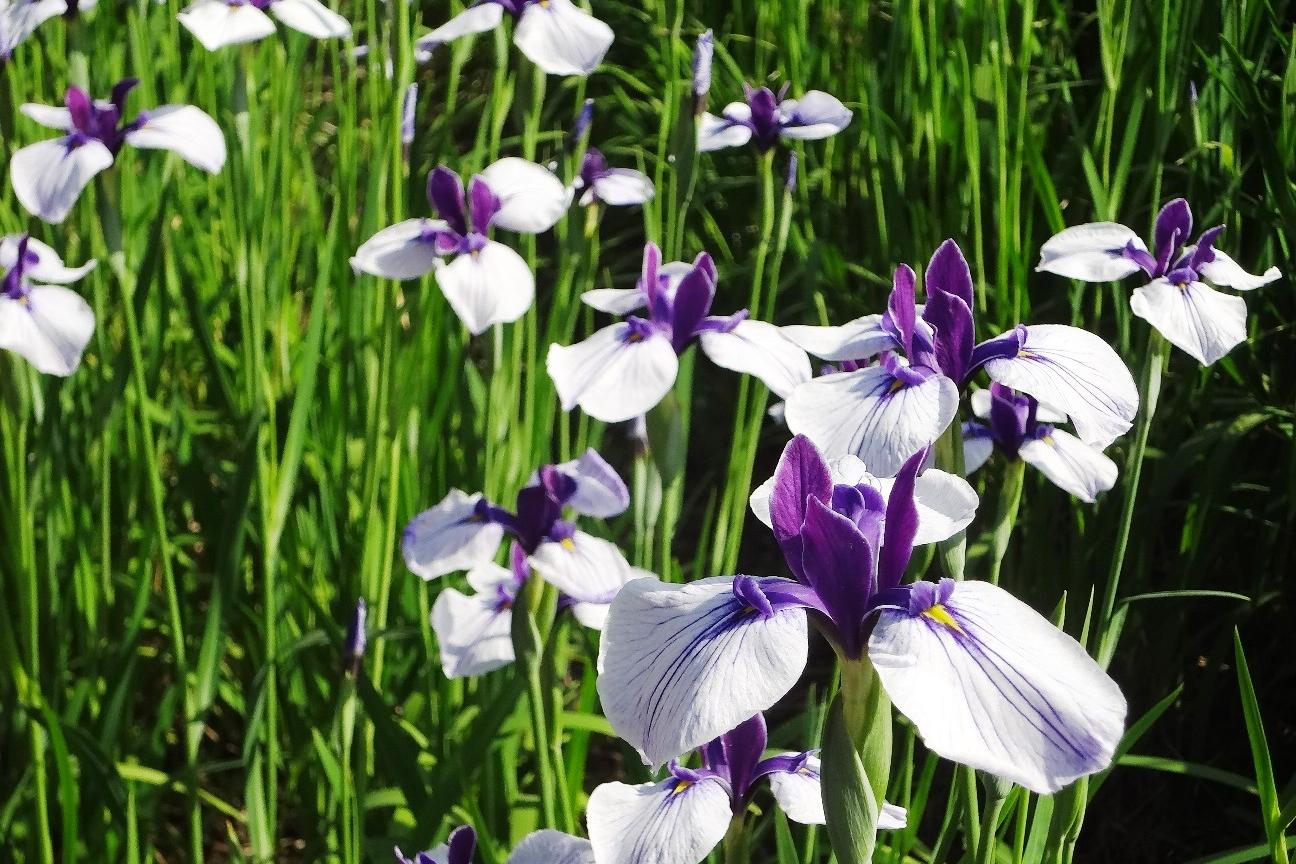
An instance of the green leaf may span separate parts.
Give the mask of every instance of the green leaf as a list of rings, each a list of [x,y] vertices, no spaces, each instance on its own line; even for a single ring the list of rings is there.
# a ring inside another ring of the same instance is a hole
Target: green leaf
[[[822,790],[829,838],[838,864],[870,864],[875,849],[880,808],[862,760],[845,721],[843,696],[840,692],[834,699],[828,715],[822,751]]]
[[[1238,631],[1234,629],[1234,654],[1245,722],[1254,764],[1262,817],[1274,861],[1283,864],[1288,861],[1287,846],[1283,833],[1284,827],[1281,822],[1281,812],[1270,753],[1265,734],[1260,709]]]

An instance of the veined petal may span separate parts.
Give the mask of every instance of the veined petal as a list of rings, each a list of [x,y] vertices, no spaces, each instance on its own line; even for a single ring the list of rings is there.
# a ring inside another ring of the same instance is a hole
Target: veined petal
[[[74,128],[69,109],[62,106],[50,106],[33,103],[25,103],[20,108],[21,113],[41,125],[61,131],[70,132]]]
[[[222,131],[213,119],[199,108],[191,105],[165,105],[147,111],[144,125],[126,134],[126,141],[133,146],[145,149],[165,149],[176,153],[188,163],[213,174],[220,172],[226,158],[226,146]]]
[[[878,476],[893,476],[909,456],[938,438],[957,413],[959,397],[956,385],[943,375],[933,375],[916,385],[906,385],[881,366],[822,376],[799,386],[788,397],[785,417],[790,431],[807,435],[829,458],[849,454],[857,455]]]
[[[711,152],[728,148],[743,146],[751,139],[752,132],[749,126],[725,116],[717,116],[708,112],[703,114],[698,124],[696,148],[698,152]],[[743,108],[747,107],[744,103]]]
[[[1054,429],[1042,437],[1026,441],[1019,450],[1019,457],[1033,465],[1061,489],[1086,502],[1093,503],[1098,493],[1111,489],[1116,482],[1118,471],[1116,464],[1099,449],[1087,444],[1064,430]]]
[[[93,311],[83,298],[72,290],[63,287],[34,285],[22,298],[13,299],[0,292],[0,348],[11,350],[26,359],[40,372],[60,376],[70,376],[79,366],[83,352],[94,330],[95,319]]]
[[[524,259],[509,247],[496,241],[487,241],[484,247],[477,251],[458,255],[450,263],[437,267],[436,276],[438,284],[455,313],[473,335],[481,334],[493,324],[517,321],[530,307],[534,297],[534,278]]]
[[[514,652],[511,636],[512,606],[502,605],[498,596],[491,594],[466,595],[453,588],[442,589],[434,604],[431,615],[431,625],[436,634],[443,672],[449,679],[483,674],[513,662]]]
[[[598,687],[604,712],[618,734],[634,746],[649,765],[660,765],[714,739],[773,704],[792,687],[805,667],[807,652],[807,619],[803,608],[784,607],[767,616],[750,608],[735,595],[733,577],[710,577],[681,586],[652,579],[631,580],[613,600],[600,648]]]
[[[914,486],[914,501],[918,517],[918,523],[913,545],[917,546],[943,541],[963,530],[973,521],[979,502],[976,492],[963,478],[939,469],[929,468],[916,478]],[[875,478],[871,484],[889,501],[895,478]]]
[[[497,550],[503,537],[503,526],[485,520],[478,514],[477,507],[483,496],[479,493],[469,494],[453,488],[444,499],[432,508],[416,516],[405,528],[402,543],[402,552],[408,568],[426,581],[458,570],[468,570],[491,559]]]
[[[1079,225],[1065,229],[1052,237],[1041,248],[1041,258],[1036,270],[1090,282],[1116,281],[1140,270],[1138,263],[1123,253],[1131,243],[1135,250],[1147,252],[1147,247],[1134,231],[1123,225],[1111,221]]]
[[[568,346],[551,345],[546,360],[546,367],[558,393],[563,409],[568,412],[578,405],[590,416],[608,423],[628,420],[645,413],[657,404],[673,386],[678,370],[678,359],[667,337],[659,332],[640,339],[632,331],[631,325],[623,322],[603,328],[581,342]]]
[[[610,206],[628,206],[642,204],[652,199],[655,191],[653,183],[644,173],[634,169],[612,168],[594,179],[592,190],[597,199]]]
[[[586,816],[591,841],[598,864],[699,864],[724,837],[732,816],[729,790],[719,778],[709,775],[693,783],[672,776],[659,782],[633,786],[621,783],[602,783],[590,796]]]
[[[1253,290],[1281,278],[1281,273],[1277,267],[1269,267],[1263,274],[1258,276],[1247,272],[1232,258],[1218,249],[1213,249],[1214,260],[1197,265],[1200,275],[1216,285],[1241,290]]]
[[[882,327],[883,315],[874,314],[861,317],[839,326],[792,325],[781,328],[784,336],[814,356],[833,362],[868,359],[884,351],[898,349],[895,338]],[[926,323],[919,320],[916,326],[923,327]]]
[[[21,0],[15,4],[0,3],[0,57],[9,57],[15,48],[29,37],[38,26],[51,18],[65,13],[67,9],[65,0]],[[82,3],[83,8],[88,4]]]
[[[500,201],[500,207],[491,220],[491,224],[512,231],[534,234],[550,229],[566,211],[568,206],[568,193],[560,180],[551,172],[542,166],[517,157],[506,157],[491,164],[479,174]]]
[[[629,492],[624,481],[598,452],[590,448],[578,458],[556,466],[559,472],[575,481],[577,491],[564,503],[578,513],[597,518],[608,518],[624,512],[630,503]]]
[[[27,250],[29,256],[34,254],[36,258],[35,263],[27,263],[23,275],[32,282],[67,284],[77,281],[83,277],[95,267],[97,262],[91,259],[79,267],[67,267],[58,253],[50,246],[32,237],[28,237]],[[16,266],[21,235],[9,235],[0,240],[0,270],[9,270]]]
[[[806,92],[800,99],[784,101],[780,111],[786,116],[780,133],[783,137],[798,140],[819,140],[836,134],[850,125],[853,115],[838,98],[822,91],[812,90]]]
[[[1007,592],[986,582],[951,583],[947,599],[926,609],[882,611],[869,642],[869,655],[893,704],[914,723],[927,746],[941,756],[1005,778],[1040,794],[1054,793],[1077,778],[1107,768],[1123,731],[1127,705],[1119,688],[1077,642]]]
[[[1209,365],[1224,356],[1236,345],[1246,340],[1246,304],[1240,297],[1219,292],[1200,282],[1177,285],[1162,277],[1136,290],[1130,300],[1133,312],[1156,328],[1166,339],[1205,365]]]
[[[614,40],[614,33],[608,25],[567,0],[547,0],[547,2],[527,4],[514,31],[514,42],[521,51],[544,72],[554,75],[588,75],[596,69]]]
[[[440,45],[464,36],[486,32],[500,25],[503,18],[504,8],[499,2],[484,2],[471,6],[442,25],[416,41],[420,50],[429,51]]]
[[[441,220],[409,219],[380,230],[362,245],[350,260],[351,266],[357,271],[381,277],[401,280],[417,278],[432,271],[440,259],[434,239],[437,233],[448,229],[448,224]]]
[[[113,164],[113,155],[101,141],[92,139],[76,146],[71,146],[69,137],[40,142],[24,147],[13,154],[10,165],[11,182],[15,195],[27,210],[47,222],[58,224],[65,219],[81,193],[94,176]]]
[[[274,0],[270,6],[270,12],[286,26],[317,39],[343,38],[351,35],[351,25],[346,19],[317,0]]]
[[[630,566],[617,546],[611,542],[577,530],[568,538],[558,541],[546,541],[540,544],[527,562],[530,568],[565,594],[579,601],[609,604],[625,583],[644,574]]]
[[[594,289],[584,292],[581,296],[581,301],[597,310],[619,316],[628,314],[644,307],[647,303],[647,298],[643,291],[636,288],[630,289]]]
[[[527,835],[514,849],[508,858],[506,864],[595,864],[591,841],[550,829],[543,829]]]
[[[210,52],[225,46],[259,40],[274,33],[274,23],[261,9],[249,4],[231,5],[223,0],[199,0],[177,15],[177,20]]]
[[[754,376],[760,379],[773,394],[785,399],[797,386],[811,379],[811,366],[806,352],[781,334],[779,328],[765,322],[747,319],[740,322],[729,332],[704,331],[699,338],[702,349],[715,364],[729,370]]]
[[[984,367],[991,379],[1026,393],[1068,415],[1081,439],[1096,446],[1105,447],[1130,428],[1138,408],[1138,391],[1128,368],[1108,343],[1088,331],[1065,325],[1031,325],[1024,328],[1026,335],[1017,357],[990,359]]]

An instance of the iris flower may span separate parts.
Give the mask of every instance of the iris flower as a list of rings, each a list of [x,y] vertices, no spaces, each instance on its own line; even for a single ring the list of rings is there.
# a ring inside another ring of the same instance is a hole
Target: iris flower
[[[11,181],[17,198],[29,212],[50,223],[61,223],[94,176],[112,166],[121,149],[128,144],[136,148],[172,150],[192,165],[214,174],[220,171],[227,156],[224,138],[214,119],[192,105],[166,105],[140,112],[132,121],[124,122],[125,100],[138,81],[127,78],[113,87],[110,99],[92,101],[78,86],[67,89],[64,108],[24,103],[21,112],[41,125],[64,132],[63,136],[18,149],[11,161]]]
[[[66,267],[58,254],[47,245],[25,235],[9,235],[0,240],[0,269],[5,273],[0,288],[0,347],[10,350],[25,358],[40,372],[60,376],[70,376],[79,366],[82,354],[94,330],[95,320],[94,313],[84,299],[72,290],[59,286],[77,281],[96,266],[94,259],[77,268]]]
[[[696,338],[707,355],[717,366],[760,378],[770,390],[783,398],[793,387],[811,377],[807,354],[785,338],[772,324],[748,319],[746,309],[727,317],[709,315],[715,294],[717,274],[711,257],[702,252],[691,265],[678,262],[662,265],[659,247],[647,244],[639,283],[635,289],[601,289],[583,294],[582,299],[594,308],[616,314],[625,314],[646,307],[647,317],[628,315],[623,321],[602,328],[585,340],[570,346],[551,345],[545,363],[564,410],[569,411],[578,405],[590,416],[609,423],[629,420],[651,410],[673,386],[678,370],[678,358]]]
[[[472,596],[448,587],[438,595],[432,613],[432,625],[438,636],[444,672],[449,678],[480,674],[514,661],[510,632],[511,610],[518,591],[533,572],[563,592],[576,618],[588,627],[601,628],[609,603],[626,581],[649,574],[629,565],[614,543],[592,536],[561,518],[564,507],[584,516],[606,518],[625,511],[630,497],[622,478],[592,449],[572,462],[542,467],[518,495],[515,513],[496,506],[479,494],[452,490],[439,504],[415,517],[405,529],[402,550],[408,568],[426,581],[459,570],[467,570]],[[506,533],[512,538],[509,569],[491,563]]]
[[[500,26],[506,12],[517,22],[512,41],[526,57],[547,74],[587,76],[598,67],[615,37],[609,26],[568,0],[480,0],[416,42],[416,55],[421,62],[425,62],[436,47],[464,36],[486,32]]]
[[[998,775],[1039,793],[1053,793],[1075,779],[1108,767],[1123,730],[1126,705],[1119,688],[1077,642],[1004,590],[984,581],[901,582],[923,519],[913,494],[925,449],[908,459],[886,493],[871,485],[835,482],[829,466],[808,438],[796,436],[782,454],[768,503],[773,532],[795,579],[722,575],[679,586],[645,578],[630,582],[613,601],[601,642],[598,687],[604,712],[616,731],[654,767],[706,743],[755,713],[770,708],[794,686],[806,666],[810,619],[845,660],[869,660],[893,705],[913,723],[929,749],[946,758]]]
[[[517,321],[531,306],[535,291],[534,277],[523,258],[509,247],[489,238],[492,226],[535,235],[551,228],[568,208],[568,194],[560,180],[542,166],[510,156],[492,164],[469,180],[467,196],[459,174],[442,166],[429,173],[427,196],[439,219],[416,218],[382,229],[361,246],[350,262],[355,270],[388,279],[415,279],[435,270],[438,283],[450,306],[473,335],[482,333],[493,324]]]
[[[865,316],[840,327],[784,327],[783,334],[811,353],[828,361],[845,362],[844,370],[819,377],[797,387],[788,398],[784,417],[791,432],[806,434],[830,456],[853,452],[878,474],[893,475],[910,455],[940,436],[957,414],[960,392],[977,370],[984,368],[991,379],[1021,391],[1068,416],[1082,441],[1103,448],[1129,429],[1138,407],[1138,393],[1128,368],[1108,343],[1086,330],[1064,325],[1019,325],[997,337],[975,344],[971,272],[957,244],[948,239],[932,256],[925,275],[927,305],[916,306],[914,270],[903,264],[896,271],[886,314]],[[879,357],[877,365],[865,366],[860,362]]]
[[[816,752],[784,752],[765,758],[767,735],[764,717],[759,713],[699,749],[702,767],[694,770],[672,760],[667,776],[661,781],[636,785],[615,782],[599,785],[590,796],[586,818],[592,844],[598,864],[699,864],[724,837],[733,819],[743,817],[762,779],[766,781],[777,804],[791,820],[805,824],[826,823],[820,787],[820,765]],[[879,828],[892,830],[905,827],[905,809],[886,803]]]
[[[1090,282],[1116,281],[1141,270],[1151,281],[1133,292],[1130,305],[1135,314],[1147,321],[1169,341],[1205,365],[1212,364],[1246,339],[1246,306],[1242,298],[1217,291],[1205,283],[1247,292],[1279,279],[1282,273],[1272,266],[1259,276],[1248,273],[1233,259],[1214,245],[1225,226],[1215,226],[1202,232],[1194,245],[1187,245],[1193,229],[1193,218],[1187,201],[1181,198],[1170,201],[1159,211],[1154,228],[1154,253],[1131,228],[1112,222],[1089,223],[1062,230],[1043,245],[1038,270]]]
[[[504,864],[595,864],[590,841],[550,829],[543,829],[527,835],[514,849]],[[461,826],[451,833],[447,843],[411,857],[405,856],[398,847],[395,851],[396,864],[471,864],[476,840],[475,833],[470,826]]]
[[[286,26],[316,39],[345,38],[351,34],[351,26],[347,20],[316,0],[199,0],[177,15],[178,20],[207,50],[214,51],[224,46],[257,41],[273,34],[276,28],[267,11]]]
[[[810,90],[798,99],[786,99],[787,85],[777,95],[767,87],[753,88],[744,84],[745,100],[728,104],[719,117],[708,112],[702,115],[698,128],[697,150],[704,152],[740,146],[752,141],[760,152],[769,151],[782,138],[796,140],[817,140],[833,136],[848,126],[854,114],[835,97],[819,90]]]
[[[971,394],[970,401],[975,414],[990,423],[967,422],[963,424],[964,470],[969,475],[987,461],[996,446],[1010,458],[1019,458],[1037,468],[1059,488],[1088,503],[1093,503],[1099,493],[1111,489],[1117,480],[1117,465],[1098,448],[1087,444],[1054,424],[1065,422],[1065,416],[1042,405],[1034,398],[1013,393],[1011,389],[996,383],[988,390],[978,390]]]
[[[582,207],[598,203],[611,206],[626,206],[643,204],[652,199],[655,190],[652,182],[644,173],[634,169],[608,167],[605,157],[596,148],[590,148],[585,151],[580,173],[573,185],[573,191],[580,194],[578,202]]]
[[[73,10],[84,11],[94,7],[96,0],[81,0],[70,4],[65,0],[6,0],[0,0],[0,63],[9,60],[17,46],[30,37],[39,25],[54,17],[67,14]]]

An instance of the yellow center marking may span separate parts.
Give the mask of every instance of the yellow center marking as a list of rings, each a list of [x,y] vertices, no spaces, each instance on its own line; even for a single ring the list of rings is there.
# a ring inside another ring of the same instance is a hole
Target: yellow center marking
[[[576,547],[573,540],[569,537],[561,539],[560,546],[568,552],[574,552]]]
[[[942,604],[936,604],[921,613],[923,616],[935,621],[940,624],[959,633],[963,632],[961,627]]]
[[[889,390],[890,393],[894,393],[905,388],[906,384],[903,380],[898,378],[893,380]]]
[[[681,794],[694,784],[690,781],[681,779],[677,781],[677,782],[672,791],[672,794]]]
[[[1044,443],[1052,447],[1057,447],[1056,443],[1054,439],[1051,435],[1047,435],[1039,439]]]

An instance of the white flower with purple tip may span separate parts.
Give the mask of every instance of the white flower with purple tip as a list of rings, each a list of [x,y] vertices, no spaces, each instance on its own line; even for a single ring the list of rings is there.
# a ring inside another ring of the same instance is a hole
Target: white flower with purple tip
[[[178,20],[207,50],[214,51],[225,46],[257,41],[273,34],[275,27],[270,15],[289,28],[317,39],[344,38],[351,34],[351,25],[347,20],[317,0],[198,0],[177,15]]]
[[[977,390],[969,397],[974,414],[990,423],[967,422],[962,425],[965,474],[971,474],[986,462],[996,446],[1010,458],[1019,458],[1037,468],[1055,485],[1083,501],[1093,504],[1098,494],[1114,487],[1118,474],[1117,465],[1098,448],[1087,444],[1056,425],[1066,421],[1065,415],[1050,409],[1032,397],[1014,394],[1010,388],[994,383],[989,390]]]
[[[46,245],[25,235],[9,235],[0,240],[0,269],[5,273],[0,287],[0,346],[23,357],[42,373],[63,376],[71,375],[79,366],[83,352],[94,330],[95,315],[81,295],[61,285],[77,281],[94,268],[96,262],[92,260],[77,268],[66,267],[59,255]]]
[[[10,60],[16,47],[30,37],[37,27],[54,17],[72,15],[92,8],[97,0],[16,0],[0,0],[0,65]]]
[[[595,148],[589,148],[584,155],[580,173],[573,185],[573,191],[580,194],[578,202],[582,207],[597,203],[610,206],[641,205],[652,199],[655,191],[653,183],[644,173],[634,169],[609,167],[603,154]]]
[[[1024,392],[1066,413],[1084,442],[1103,448],[1129,429],[1137,411],[1138,393],[1131,374],[1117,353],[1099,337],[1083,329],[1061,325],[1019,325],[1001,336],[976,344],[970,269],[956,243],[947,239],[932,257],[925,275],[926,305],[916,305],[916,273],[904,264],[897,269],[886,314],[862,317],[842,327],[786,327],[783,334],[814,355],[841,363],[841,369],[798,386],[788,398],[784,416],[791,432],[806,434],[831,457],[849,453],[859,456],[873,473],[893,475],[911,454],[940,436],[956,416],[960,392],[975,372],[983,368],[992,379]],[[862,365],[878,354],[881,361],[875,365]]]
[[[394,848],[395,861],[399,864],[471,864],[476,844],[476,834],[472,827],[465,825],[453,830],[445,843],[430,850],[418,853],[411,857],[404,855],[399,847]]]
[[[1219,225],[1201,232],[1195,244],[1187,245],[1194,225],[1189,204],[1182,198],[1167,202],[1156,218],[1153,252],[1132,229],[1114,222],[1089,223],[1066,229],[1049,239],[1041,249],[1041,260],[1036,270],[1090,282],[1116,281],[1141,270],[1152,282],[1134,290],[1130,308],[1173,344],[1208,366],[1246,339],[1246,305],[1241,298],[1214,290],[1207,283],[1242,291],[1252,290],[1279,279],[1282,273],[1274,266],[1258,276],[1249,273],[1213,244],[1225,228]]]
[[[441,219],[413,218],[380,230],[360,247],[350,261],[355,270],[380,277],[404,280],[418,278],[435,270],[437,282],[456,315],[475,336],[494,324],[516,321],[531,307],[535,290],[534,277],[524,259],[508,246],[489,238],[492,227],[535,235],[551,228],[568,208],[568,193],[559,180],[544,167],[513,156],[496,161],[469,181],[467,195],[459,175],[444,166],[434,169],[429,176],[427,190],[429,200]]]
[[[514,44],[538,67],[547,74],[587,76],[598,67],[615,38],[611,28],[569,0],[481,0],[416,42],[416,59],[426,63],[435,48],[464,36],[486,32],[500,26],[506,13],[516,21],[513,37]]]
[[[702,767],[693,769],[672,761],[665,779],[645,784],[603,783],[592,792],[587,809],[587,824],[596,860],[602,864],[700,864],[725,835],[733,819],[743,815],[762,781],[767,782],[777,804],[791,820],[805,824],[826,823],[821,795],[819,761],[814,752],[782,752],[766,757],[767,731],[763,715],[758,713],[698,749]],[[905,827],[905,809],[886,803],[878,827],[887,831]]]
[[[112,166],[116,156],[126,144],[143,149],[165,149],[176,153],[187,162],[212,174],[220,171],[227,155],[223,134],[209,115],[192,105],[166,105],[140,112],[131,122],[124,121],[125,102],[131,89],[139,82],[129,78],[114,86],[110,100],[93,101],[78,87],[68,88],[64,108],[25,103],[20,111],[38,124],[65,132],[64,136],[24,147],[14,153],[10,166],[11,180],[17,198],[29,212],[50,223],[61,223],[94,176]]]
[[[542,829],[529,834],[520,841],[504,864],[594,864],[594,857],[590,841],[551,829]],[[452,832],[447,843],[408,858],[397,848],[395,852],[397,864],[471,864],[476,840],[472,827],[462,826]]]
[[[780,139],[803,140],[816,140],[830,137],[845,129],[851,122],[853,115],[836,97],[818,90],[807,91],[799,100],[786,98],[786,87],[778,94],[765,87],[755,88],[745,85],[745,100],[728,104],[719,116],[703,112],[698,127],[697,150],[706,152],[741,146],[751,142],[762,152],[770,150]]]
[[[925,450],[907,460],[886,497],[875,486],[838,484],[811,440],[799,435],[784,449],[768,505],[773,531],[795,579],[743,576],[710,578],[682,586],[645,578],[629,583],[612,604],[601,642],[598,687],[604,712],[618,734],[634,746],[649,765],[660,765],[702,745],[782,698],[800,678],[807,661],[807,625],[811,619],[847,661],[868,657],[894,706],[912,721],[928,747],[939,755],[1005,778],[1038,793],[1052,793],[1080,777],[1108,768],[1123,730],[1127,705],[1118,687],[1076,641],[1002,589],[984,582],[901,583],[921,523],[913,492]]]
[[[660,250],[653,244],[647,244],[639,283],[635,289],[605,289],[583,295],[584,301],[602,310],[623,314],[646,307],[647,317],[629,315],[625,320],[601,329],[585,340],[570,346],[551,345],[545,363],[564,410],[569,411],[579,405],[588,415],[605,422],[620,422],[642,415],[655,406],[673,386],[678,370],[678,358],[696,339],[712,362],[724,368],[758,377],[773,392],[782,397],[811,376],[809,360],[804,351],[782,336],[775,326],[747,318],[746,309],[727,317],[710,315],[718,275],[711,257],[702,252],[692,265],[677,263],[662,265]]]

